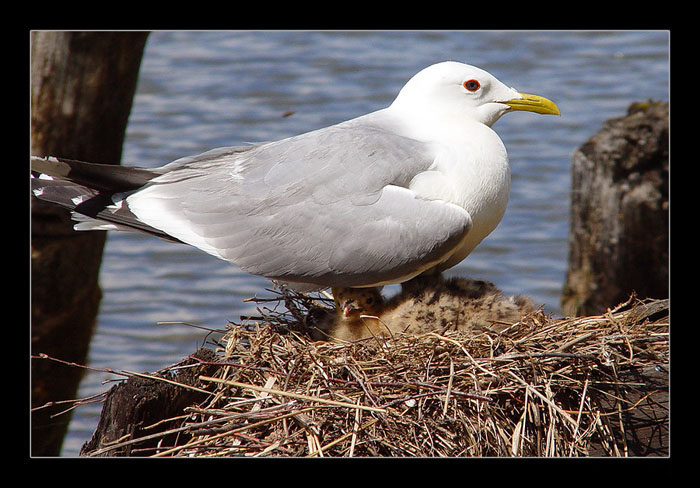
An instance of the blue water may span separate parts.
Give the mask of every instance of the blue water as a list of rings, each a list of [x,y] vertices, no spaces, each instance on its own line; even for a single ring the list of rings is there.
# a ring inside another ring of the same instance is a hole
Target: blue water
[[[215,147],[278,139],[346,120],[387,106],[406,81],[421,68],[442,60],[456,60],[480,66],[519,91],[545,96],[558,103],[562,118],[525,113],[506,114],[494,127],[508,148],[512,173],[511,197],[506,215],[498,228],[469,257],[449,273],[493,281],[507,293],[524,293],[556,315],[566,269],[570,180],[569,165],[572,152],[598,130],[606,119],[624,115],[630,102],[669,99],[670,33],[662,31],[626,32],[437,31],[419,32],[243,32],[154,32],[148,39],[124,146],[123,164],[152,167]],[[104,295],[89,358],[89,366],[151,372],[183,359],[201,345],[206,332],[185,326],[155,324],[162,321],[182,321],[219,329],[255,309],[241,300],[266,293],[269,281],[249,274],[195,249],[128,232],[109,234],[100,279]],[[101,403],[76,409],[61,455],[76,456],[97,425]],[[81,383],[80,398],[109,389],[114,375],[90,372]]]

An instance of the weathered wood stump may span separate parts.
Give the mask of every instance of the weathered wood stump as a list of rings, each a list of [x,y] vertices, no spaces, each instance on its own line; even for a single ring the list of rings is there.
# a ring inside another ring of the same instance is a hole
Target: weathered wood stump
[[[108,164],[119,164],[123,140],[137,79],[142,53],[148,33],[135,32],[75,32],[33,31],[31,37],[31,153],[37,156],[53,155]],[[70,362],[83,364],[86,359],[101,296],[98,277],[105,237],[105,232],[80,233],[73,231],[69,212],[55,205],[32,199],[31,220],[31,345],[33,354],[43,353]],[[83,371],[58,362],[32,361],[32,408],[75,397]],[[38,409],[32,413],[31,453],[36,456],[58,456],[71,414],[52,418],[61,408],[57,406]]]
[[[669,156],[669,104],[658,102],[632,103],[626,116],[605,121],[602,129],[574,152],[572,159],[571,225],[569,239],[569,265],[562,298],[562,310],[565,315],[575,316],[600,314],[610,307],[624,300],[633,292],[640,298],[668,298],[669,273],[668,266],[669,229],[668,186]]]
[[[601,388],[606,394],[596,396],[602,407],[611,412],[618,410],[619,415],[609,417],[603,421],[618,423],[617,429],[611,429],[613,440],[600,437],[591,444],[590,456],[605,456],[607,451],[613,449],[621,456],[639,457],[670,456],[669,428],[670,424],[669,381],[669,369],[664,365],[659,365],[625,369],[618,373],[621,384]],[[623,398],[619,405],[615,401],[616,396]]]
[[[217,368],[205,362],[216,360],[215,354],[211,350],[202,348],[190,358],[183,361],[170,370],[153,375],[164,378],[173,382],[135,376],[115,386],[108,392],[97,428],[90,441],[86,442],[81,449],[80,455],[103,456],[147,456],[153,454],[155,447],[165,448],[178,440],[178,433],[164,436],[158,435],[175,426],[175,421],[162,421],[183,415],[185,407],[192,406],[206,399],[207,394],[193,389],[188,389],[173,383],[195,386],[199,385],[198,376],[211,374]],[[189,435],[183,432],[184,438]]]

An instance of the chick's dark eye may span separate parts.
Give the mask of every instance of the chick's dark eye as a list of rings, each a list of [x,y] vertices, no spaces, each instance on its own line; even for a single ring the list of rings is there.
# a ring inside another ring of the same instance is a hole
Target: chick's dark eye
[[[466,81],[463,84],[463,85],[465,89],[471,92],[475,92],[476,91],[480,88],[480,84],[477,80],[473,79],[470,80]]]

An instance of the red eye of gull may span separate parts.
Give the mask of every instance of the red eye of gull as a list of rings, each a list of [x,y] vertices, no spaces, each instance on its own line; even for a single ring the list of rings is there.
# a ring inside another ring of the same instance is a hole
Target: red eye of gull
[[[480,84],[477,80],[473,79],[464,82],[463,85],[465,89],[471,92],[475,92],[476,91],[480,88]]]

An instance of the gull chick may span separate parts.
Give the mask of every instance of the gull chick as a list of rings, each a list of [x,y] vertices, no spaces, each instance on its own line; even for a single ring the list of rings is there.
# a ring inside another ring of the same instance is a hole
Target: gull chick
[[[376,288],[350,288],[334,290],[336,313],[318,327],[330,338],[343,341],[353,341],[370,337],[386,337],[404,333],[409,334],[420,334],[428,332],[444,333],[451,330],[476,334],[483,330],[501,331],[520,320],[523,315],[536,309],[533,303],[528,297],[520,295],[506,297],[492,282],[470,279],[453,278],[446,280],[436,280],[418,291],[402,292],[386,302]]]

